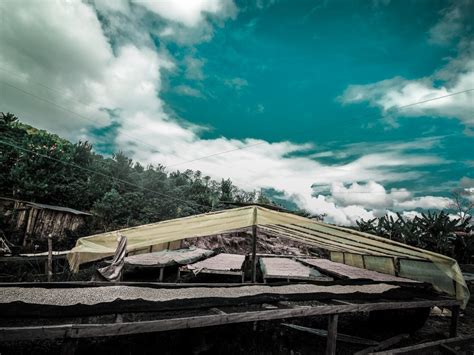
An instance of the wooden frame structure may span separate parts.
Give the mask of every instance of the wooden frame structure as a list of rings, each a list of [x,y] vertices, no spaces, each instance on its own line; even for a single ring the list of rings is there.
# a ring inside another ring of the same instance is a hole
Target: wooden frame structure
[[[290,256],[272,255],[271,257],[258,254],[260,269],[262,273],[263,282],[266,283],[270,280],[274,280],[278,279],[287,281],[287,282],[299,280],[300,281],[316,281],[323,282],[328,281],[333,281],[333,278],[320,273],[316,268],[301,263],[296,257]],[[286,265],[282,265],[287,269],[283,272],[282,271],[274,268],[272,264],[271,268],[272,270],[266,270],[266,267],[268,267],[266,259],[269,261],[280,259],[284,260]],[[304,275],[303,271],[298,275],[297,269],[301,271],[308,268],[308,275]],[[318,275],[312,275],[310,270],[314,270]],[[291,272],[293,264],[295,265],[293,272]]]
[[[32,326],[0,326],[0,342],[11,341],[50,339],[63,339],[68,347],[77,344],[77,340],[83,338],[117,336],[157,332],[231,324],[317,316],[328,316],[328,322],[326,354],[336,354],[338,318],[349,313],[422,308],[435,306],[451,308],[452,314],[450,332],[452,338],[456,336],[458,316],[461,301],[439,296],[428,298],[421,298],[414,296],[409,299],[385,293],[377,298],[364,298],[357,294],[341,295],[333,294],[322,297],[300,294],[288,301],[282,302],[277,299],[288,299],[286,294],[270,299],[265,295],[249,300],[222,298],[213,298],[209,301],[196,300],[190,306],[189,302],[178,304],[159,311],[150,309],[149,304],[141,304],[132,309],[120,303],[111,304],[107,307],[100,303],[100,314],[115,314],[115,322],[101,322],[101,318],[94,313],[88,313],[92,318],[88,319],[87,313],[76,314],[80,319],[97,323],[85,324],[64,324],[61,319],[66,316],[63,307],[59,307],[57,312],[43,311],[50,320],[48,325],[41,324]],[[196,286],[191,284],[147,284],[156,288],[179,288]],[[130,312],[153,317],[140,321],[124,322]],[[23,315],[18,315],[12,310],[10,317],[38,318],[38,312],[26,310]],[[218,288],[227,287],[233,288],[243,286],[230,285],[209,284],[205,286]],[[78,287],[80,283],[73,285],[62,283],[55,286],[66,287]],[[310,306],[303,302],[313,299],[317,300],[316,305]],[[4,312],[0,317],[0,322],[7,316]],[[82,285],[82,287],[90,287],[91,283]],[[248,312],[250,302],[253,310]],[[26,305],[16,305],[17,309]],[[50,289],[54,287],[53,283],[49,285]],[[105,285],[97,282],[96,286]],[[270,301],[272,308],[267,307]],[[51,317],[56,320],[51,323]],[[33,287],[42,287],[40,284]]]
[[[46,339],[76,339],[94,337],[121,336],[135,334],[159,332],[173,330],[195,328],[238,323],[325,315],[329,316],[326,354],[336,354],[337,328],[339,315],[351,313],[360,312],[430,307],[435,305],[456,309],[459,305],[458,301],[445,299],[436,301],[426,300],[403,302],[388,302],[341,304],[325,304],[320,306],[308,307],[281,308],[277,309],[247,312],[243,310],[231,313],[227,313],[221,310],[218,314],[214,308],[209,310],[210,314],[198,316],[182,316],[178,318],[159,319],[150,321],[117,323],[91,324],[67,324],[19,327],[0,327],[0,341],[12,341]],[[456,322],[455,316],[452,323]]]

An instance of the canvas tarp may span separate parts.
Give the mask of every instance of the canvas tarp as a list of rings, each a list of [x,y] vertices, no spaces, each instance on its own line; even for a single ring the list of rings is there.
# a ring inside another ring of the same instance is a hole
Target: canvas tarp
[[[438,289],[465,301],[469,300],[469,292],[457,262],[453,259],[442,255],[369,234],[327,224],[292,214],[271,210],[257,206],[243,207],[171,220],[99,234],[78,239],[75,247],[70,251],[68,258],[72,271],[78,271],[81,264],[102,259],[113,255],[117,244],[117,232],[128,238],[127,252],[130,252],[182,239],[224,234],[241,230],[250,230],[253,225],[258,226],[258,231],[267,235],[285,237],[310,244],[329,251],[332,260],[350,265],[401,276],[431,283]]]

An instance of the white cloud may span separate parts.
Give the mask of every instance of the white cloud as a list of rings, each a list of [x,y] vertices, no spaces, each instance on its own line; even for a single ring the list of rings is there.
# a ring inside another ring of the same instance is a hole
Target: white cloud
[[[474,5],[471,0],[458,0],[452,3],[452,5],[446,8],[441,11],[442,17],[440,21],[433,27],[429,31],[431,42],[438,44],[445,44],[462,35],[463,30],[469,23],[472,19],[472,14],[474,10]]]
[[[174,88],[174,89],[178,94],[187,96],[196,97],[203,97],[203,96],[200,91],[192,87],[185,85],[179,85]]]
[[[188,27],[195,27],[204,21],[206,14],[212,14],[222,18],[235,17],[237,10],[234,4],[231,0],[186,0],[186,2],[176,1],[164,1],[142,0],[133,0],[134,3],[141,5],[165,19],[180,23]]]
[[[195,58],[191,56],[186,56],[184,60],[186,66],[185,75],[186,78],[192,80],[200,80],[204,79],[203,69],[204,63],[204,61],[200,59]]]
[[[100,111],[91,88],[94,83],[104,79],[103,69],[114,59],[110,45],[103,33],[95,12],[91,7],[79,2],[32,2],[26,7],[21,2],[11,1],[1,1],[0,11],[3,15],[0,24],[0,80],[9,84],[0,84],[1,88],[0,103],[2,110],[11,111],[33,124],[43,128],[53,129],[70,137],[69,132],[80,128],[108,123],[108,116]],[[12,85],[78,112],[100,123],[91,122],[54,107],[49,103],[30,96],[9,85]]]
[[[403,106],[452,94],[467,90],[474,89],[474,60],[466,60],[465,65],[456,77],[451,81],[442,86],[435,86],[436,75],[432,77],[415,80],[409,80],[399,77],[365,85],[350,85],[340,99],[345,103],[359,103],[367,101],[373,106],[380,107],[384,114],[410,117],[427,116],[454,118],[458,119],[468,127],[474,127],[474,117],[472,113],[474,98],[474,91],[467,92],[417,105],[404,108],[398,111],[393,111]]]
[[[399,168],[427,166],[444,162],[439,158],[424,154],[404,154],[409,145],[384,149],[377,153],[367,152],[344,163],[329,165],[301,155],[315,148],[310,144],[297,144],[285,141],[272,143],[250,138],[241,140],[224,138],[202,139],[199,134],[201,127],[195,127],[183,121],[174,120],[165,110],[160,96],[163,70],[173,70],[174,64],[168,55],[159,52],[147,41],[120,43],[112,48],[92,6],[78,1],[53,3],[49,2],[33,3],[26,8],[17,2],[0,2],[0,11],[8,14],[0,25],[0,79],[47,99],[49,103],[25,95],[11,87],[2,85],[1,105],[3,110],[14,112],[24,121],[71,138],[86,137],[89,129],[106,127],[111,119],[102,108],[116,111],[115,119],[119,125],[115,143],[117,147],[143,163],[171,165],[208,155],[262,143],[247,149],[243,149],[185,164],[184,168],[198,169],[215,178],[230,177],[239,186],[246,189],[274,188],[295,199],[301,207],[316,213],[326,213],[328,221],[340,224],[353,224],[357,218],[373,218],[378,208],[391,201],[409,202],[403,189],[386,191],[381,184],[421,177],[417,171],[406,172]],[[224,2],[204,5],[201,1],[194,9],[193,15],[184,10],[156,9],[165,18],[186,26],[206,26],[203,13],[223,11]],[[105,13],[126,13],[130,8],[108,2],[96,3]],[[313,197],[313,183],[317,186],[339,186],[333,197],[320,195]],[[381,191],[383,196],[360,195],[344,196],[344,190]],[[70,112],[60,110],[51,103],[57,103],[88,118],[81,119]],[[428,204],[428,200],[420,198],[412,205]],[[231,83],[244,86],[248,83],[243,79]],[[350,184],[356,181],[360,183],[346,187],[342,184]]]
[[[104,12],[113,12],[128,13],[130,10],[129,0],[93,0],[95,6],[99,11]]]
[[[239,77],[235,77],[237,78],[228,79],[224,80],[224,84],[238,91],[249,85],[247,80]]]
[[[458,39],[458,56],[450,59],[448,63],[430,76],[412,80],[400,77],[396,77],[370,84],[360,85],[350,85],[339,99],[342,103],[349,104],[367,102],[372,106],[380,108],[386,117],[387,122],[397,125],[393,120],[396,116],[414,117],[419,116],[429,116],[459,119],[466,127],[466,133],[471,135],[474,128],[473,104],[474,100],[474,90],[413,106],[403,107],[411,104],[474,89],[474,40],[468,34],[470,30],[469,15],[474,10],[473,3],[469,1],[458,1],[446,10],[443,17],[430,31],[431,41],[438,43],[446,43],[453,39]]]
[[[413,209],[417,208],[426,209],[439,209],[437,210],[449,209],[452,205],[452,201],[450,198],[437,196],[424,196],[420,197],[417,197],[410,200],[397,203],[396,206],[401,209]]]
[[[378,208],[391,208],[396,203],[407,200],[411,198],[411,193],[405,189],[392,189],[387,192],[384,186],[373,181],[370,181],[365,184],[353,183],[347,188],[341,183],[333,183],[331,186],[331,198],[339,205],[345,206],[352,205],[362,205],[367,208],[377,209]]]

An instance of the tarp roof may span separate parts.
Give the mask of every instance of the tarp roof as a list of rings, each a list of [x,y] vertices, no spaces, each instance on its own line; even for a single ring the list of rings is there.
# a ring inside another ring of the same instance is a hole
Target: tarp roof
[[[307,243],[329,251],[333,260],[360,267],[388,273],[401,268],[402,276],[429,282],[439,289],[465,300],[469,298],[469,292],[457,262],[449,257],[373,235],[327,224],[292,214],[271,210],[258,206],[243,207],[170,220],[80,238],[68,256],[71,269],[77,271],[81,264],[101,259],[113,255],[117,244],[117,232],[128,237],[127,252],[138,250],[164,243],[190,238],[224,234],[237,231],[248,230],[254,225],[258,226],[258,231],[267,235],[285,237]],[[434,265],[432,268],[426,267],[427,263]],[[343,259],[337,260],[341,254]]]

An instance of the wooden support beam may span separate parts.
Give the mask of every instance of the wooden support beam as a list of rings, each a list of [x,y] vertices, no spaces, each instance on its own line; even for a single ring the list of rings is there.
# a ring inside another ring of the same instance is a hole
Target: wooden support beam
[[[459,316],[460,310],[460,306],[453,306],[451,309],[451,313],[452,313],[451,317],[450,330],[450,337],[456,337],[457,335],[457,329]]]
[[[452,348],[445,344],[441,344],[440,347],[448,354],[458,355],[460,353],[458,352]]]
[[[163,282],[164,276],[164,267],[161,267],[160,269],[159,278],[159,282]]]
[[[336,353],[337,334],[338,320],[338,314],[332,314],[334,315],[329,315],[328,320],[328,331],[326,349],[326,355],[335,355]]]
[[[68,338],[64,340],[61,346],[61,355],[75,355],[77,347],[78,347],[79,339],[68,339]]]
[[[48,249],[47,268],[47,272],[48,282],[51,282],[52,280],[53,273],[52,266],[52,258],[53,260],[52,253],[52,236],[50,233],[48,236]]]
[[[227,313],[218,308],[215,307],[211,308],[208,310],[215,314],[223,315],[227,314]]]
[[[376,352],[372,353],[373,355],[378,354],[376,355],[410,354],[414,354],[427,353],[426,350],[430,348],[433,348],[448,344],[457,344],[466,343],[470,344],[474,339],[474,335],[467,336],[462,336],[458,337],[439,340],[400,348],[395,349],[391,349],[387,351],[380,352]]]
[[[355,304],[353,303],[342,300],[334,299],[331,301],[337,304],[350,305]]]
[[[257,238],[257,227],[258,226],[254,225],[252,227],[252,278],[251,278],[253,283],[256,283],[256,274],[257,262],[256,258],[257,258],[256,254]]]
[[[218,315],[210,315],[179,318],[163,319],[135,322],[95,324],[68,324],[20,327],[0,327],[0,341],[14,341],[28,339],[61,339],[66,337],[75,338],[93,337],[116,336],[193,328],[258,321],[325,315],[333,315],[356,312],[365,312],[379,310],[420,308],[429,307],[435,304],[446,306],[452,306],[460,303],[456,300],[432,301],[426,301],[413,302],[389,302],[347,305],[331,305],[260,311],[256,311]],[[336,325],[333,317],[329,331]]]
[[[399,334],[399,335],[389,338],[378,343],[378,345],[372,346],[357,352],[353,354],[356,355],[362,355],[369,354],[373,352],[384,350],[391,346],[392,346],[398,343],[404,339],[405,339],[409,338],[409,334]]]
[[[362,338],[344,334],[339,333],[337,336],[337,339],[342,342],[365,345],[370,345],[374,346],[378,344],[378,342],[373,340]],[[293,329],[308,333],[317,335],[323,337],[327,337],[329,333],[325,330],[306,327],[293,324],[282,323],[282,325]]]

